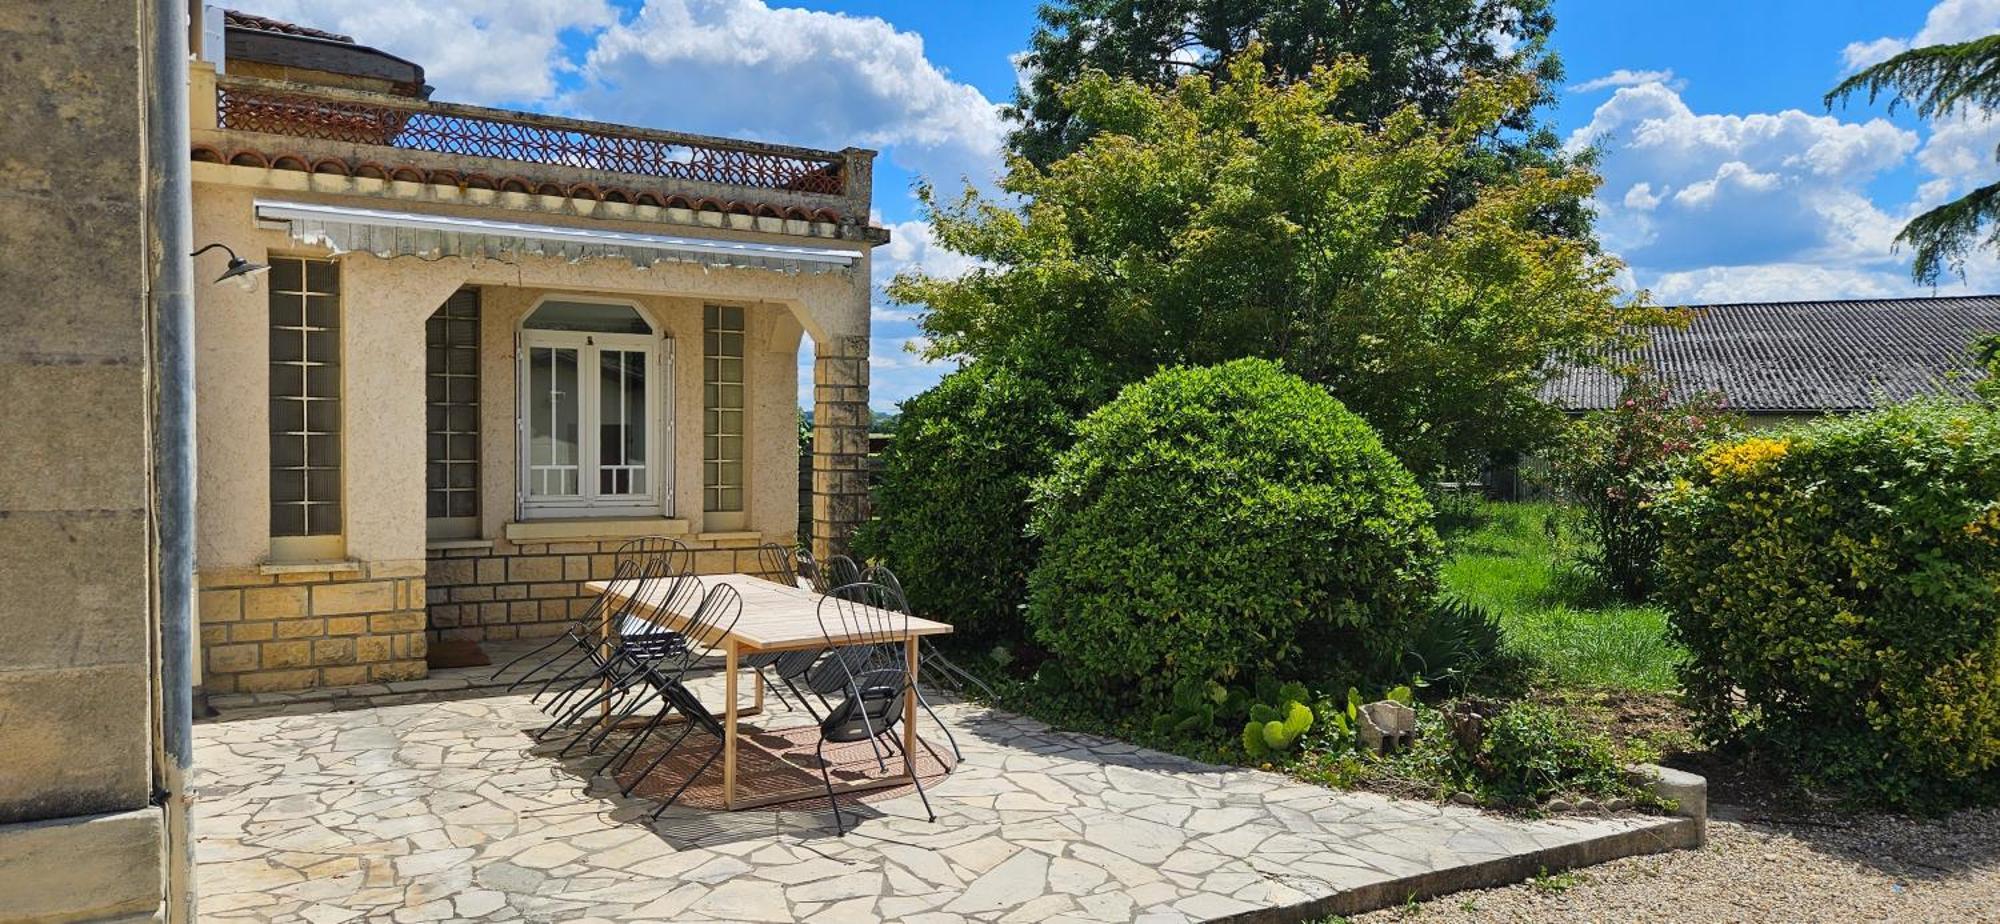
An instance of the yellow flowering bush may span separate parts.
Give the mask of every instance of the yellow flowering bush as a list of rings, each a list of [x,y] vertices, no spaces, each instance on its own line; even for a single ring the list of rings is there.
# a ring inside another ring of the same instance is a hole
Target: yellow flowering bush
[[[1658,501],[1663,539],[1661,599],[1669,606],[1673,634],[1690,652],[1681,674],[1688,701],[1711,740],[1741,742],[1792,765],[1801,778],[1903,808],[1931,808],[2000,796],[2000,506],[2000,413],[1981,405],[1923,402],[1850,418],[1824,420],[1781,435],[1752,437],[1713,447],[1691,462]]]
[[[1703,461],[1710,475],[1716,479],[1754,475],[1785,455],[1791,444],[1788,438],[1751,437],[1732,443],[1726,443],[1713,447],[1704,454]]]

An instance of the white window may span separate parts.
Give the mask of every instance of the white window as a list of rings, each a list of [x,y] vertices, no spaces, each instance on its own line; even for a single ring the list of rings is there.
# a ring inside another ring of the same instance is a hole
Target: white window
[[[542,301],[523,323],[519,356],[521,461],[518,484],[523,517],[670,515],[671,475],[662,409],[669,406],[672,345],[634,306],[618,303],[554,299]]]

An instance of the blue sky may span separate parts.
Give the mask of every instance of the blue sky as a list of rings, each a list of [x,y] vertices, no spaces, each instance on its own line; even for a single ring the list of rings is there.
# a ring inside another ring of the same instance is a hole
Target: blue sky
[[[1859,102],[1827,113],[1820,96],[1852,69],[1913,44],[1954,41],[2000,31],[2000,0],[1678,0],[1557,0],[1555,44],[1569,73],[1550,118],[1570,144],[1602,148],[1599,236],[1631,266],[1627,283],[1669,303],[1921,294],[1889,242],[1907,217],[2000,175],[1993,158],[2000,125],[1974,117],[1933,126]],[[441,0],[419,5],[400,0],[236,0],[239,8],[342,31],[425,64],[438,97],[676,129],[836,148],[852,144],[877,148],[876,217],[895,239],[876,253],[876,279],[913,267],[940,273],[962,271],[966,261],[930,245],[909,191],[916,178],[991,180],[1007,125],[996,115],[1018,79],[1012,61],[1032,31],[1035,0]],[[935,381],[945,367],[923,363],[902,348],[917,334],[912,310],[877,297],[874,334],[875,403],[884,410]],[[2000,291],[2000,261],[1988,254],[1947,291]]]

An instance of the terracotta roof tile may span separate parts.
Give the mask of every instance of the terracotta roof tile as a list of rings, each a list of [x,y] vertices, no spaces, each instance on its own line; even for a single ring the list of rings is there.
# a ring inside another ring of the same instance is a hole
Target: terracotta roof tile
[[[842,215],[830,208],[811,209],[747,200],[727,200],[710,197],[693,198],[681,194],[581,182],[568,185],[521,176],[495,176],[479,173],[462,173],[448,169],[429,169],[411,164],[394,164],[329,157],[315,161],[295,152],[269,152],[251,148],[224,150],[204,143],[191,148],[191,160],[198,162],[443,185],[583,199],[816,222],[841,223]]]
[[[225,26],[259,31],[270,32],[351,44],[356,43],[352,37],[253,14],[232,10],[225,10],[223,14]]]

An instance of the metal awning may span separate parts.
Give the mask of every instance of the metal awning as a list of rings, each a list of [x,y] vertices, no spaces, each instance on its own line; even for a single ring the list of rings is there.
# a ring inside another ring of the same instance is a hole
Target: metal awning
[[[447,256],[501,259],[520,254],[555,257],[572,261],[595,258],[622,258],[641,268],[661,261],[695,263],[707,266],[765,269],[793,273],[819,273],[849,270],[860,255],[855,251],[699,238],[555,225],[502,221],[433,214],[263,200],[255,200],[256,218],[287,222],[292,239],[342,252],[359,251],[382,257],[413,255],[433,258]]]

